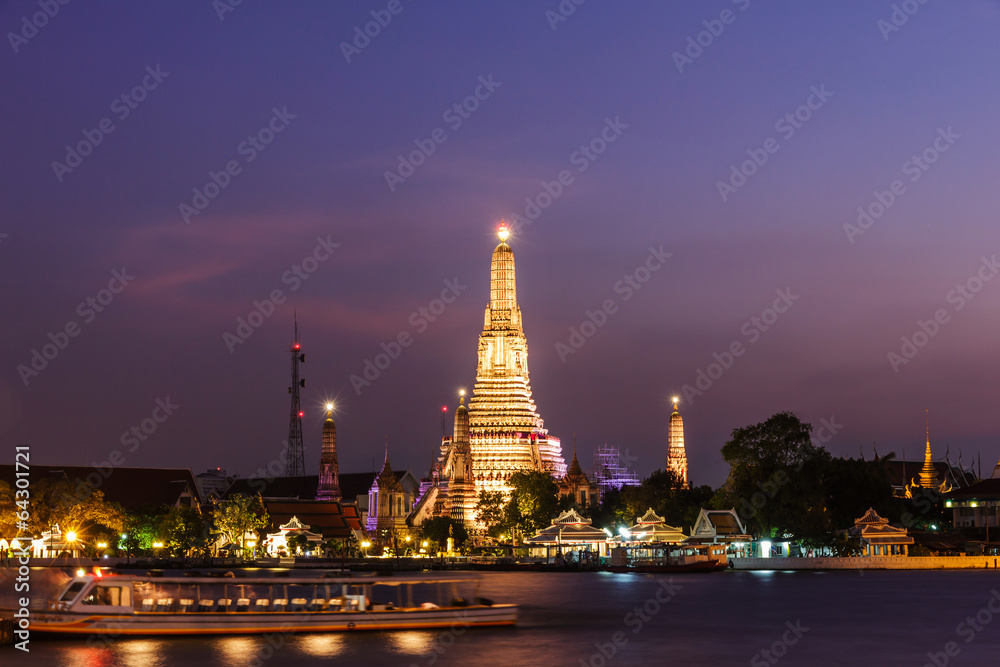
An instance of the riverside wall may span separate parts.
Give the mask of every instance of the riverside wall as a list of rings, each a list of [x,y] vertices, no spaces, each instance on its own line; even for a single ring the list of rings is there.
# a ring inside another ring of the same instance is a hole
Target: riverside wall
[[[736,570],[855,570],[859,569],[886,570],[932,570],[955,569],[996,569],[1000,563],[1000,558],[992,556],[914,557],[907,556],[863,556],[859,557],[821,557],[729,558],[732,568]]]

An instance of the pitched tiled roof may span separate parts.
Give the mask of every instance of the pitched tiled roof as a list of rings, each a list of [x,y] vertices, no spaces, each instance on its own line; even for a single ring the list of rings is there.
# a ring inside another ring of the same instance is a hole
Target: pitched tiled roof
[[[352,530],[361,530],[361,524],[357,506],[350,504],[343,504],[333,501],[297,500],[265,500],[265,506],[271,519],[270,531],[276,532],[282,524],[287,524],[294,515],[301,523],[309,525],[309,530],[321,534],[326,538],[343,538],[348,536]]]
[[[66,479],[71,481],[80,480],[103,492],[106,501],[119,503],[127,511],[134,511],[146,507],[174,506],[186,489],[198,505],[201,501],[200,492],[190,469],[184,468],[160,468],[114,467],[101,470],[88,466],[59,466],[31,464],[30,477],[34,483],[43,478]],[[0,479],[14,485],[16,477],[14,465],[0,465]]]

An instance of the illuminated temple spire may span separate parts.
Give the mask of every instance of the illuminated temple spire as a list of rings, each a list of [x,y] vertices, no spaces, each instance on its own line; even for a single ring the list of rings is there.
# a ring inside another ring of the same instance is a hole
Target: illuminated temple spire
[[[929,416],[925,410],[926,426],[926,445],[924,463],[919,476],[920,482],[920,486],[924,488],[936,488],[938,484],[937,474],[932,461],[932,455],[929,437]]]
[[[510,232],[502,222],[498,232],[500,242],[493,251],[491,263],[490,301],[485,311],[484,324],[478,347],[477,379],[469,407],[469,427],[472,470],[476,491],[508,491],[507,480],[517,470],[544,470],[559,478],[567,472],[558,438],[548,436],[534,403],[529,381],[527,342],[523,332],[520,308],[517,303],[514,255],[507,241]]]
[[[316,500],[339,500],[342,496],[339,484],[339,468],[336,445],[336,428],[332,415],[333,403],[326,403],[327,417],[323,425],[322,438],[322,448],[319,472],[319,482],[316,495]]]
[[[670,418],[668,432],[668,445],[667,466],[681,481],[684,485],[688,485],[688,468],[685,445],[683,421],[678,409],[678,396],[672,398],[674,410]]]

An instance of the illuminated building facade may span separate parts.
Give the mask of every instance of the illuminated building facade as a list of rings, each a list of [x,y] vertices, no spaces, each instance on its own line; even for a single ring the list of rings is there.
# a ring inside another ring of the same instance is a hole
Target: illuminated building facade
[[[469,408],[469,436],[474,496],[483,491],[509,492],[507,481],[512,474],[521,470],[536,470],[548,472],[557,478],[563,477],[567,470],[559,439],[549,435],[533,401],[529,380],[527,342],[523,331],[521,312],[517,302],[514,257],[507,240],[509,231],[502,224],[499,231],[500,242],[492,254],[490,300],[485,312],[484,327],[479,339],[476,384]]]
[[[686,487],[688,484],[688,466],[685,445],[683,421],[677,406],[678,398],[673,397],[674,409],[669,421],[668,440],[667,469],[673,472]]]
[[[412,508],[412,495],[400,484],[399,479],[393,471],[389,462],[387,445],[383,468],[375,478],[369,490],[368,499],[368,505],[367,530],[379,537],[384,537],[396,530],[402,530],[406,528],[406,518]]]

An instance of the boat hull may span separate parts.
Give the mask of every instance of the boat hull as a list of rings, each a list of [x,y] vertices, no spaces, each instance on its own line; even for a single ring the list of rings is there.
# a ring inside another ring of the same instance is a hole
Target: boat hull
[[[194,612],[181,613],[161,612],[138,612],[116,615],[40,612],[32,616],[31,631],[46,634],[75,635],[98,634],[112,636],[241,634],[320,632],[345,632],[365,630],[397,630],[507,626],[516,624],[518,609],[514,604],[498,604],[491,606],[478,606],[429,609],[404,609],[355,612]]]

